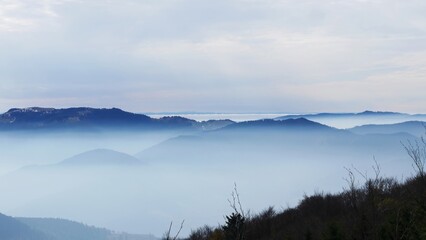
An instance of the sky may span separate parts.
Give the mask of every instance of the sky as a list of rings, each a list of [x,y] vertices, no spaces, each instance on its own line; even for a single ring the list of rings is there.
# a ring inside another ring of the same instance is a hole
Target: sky
[[[351,112],[367,110],[395,111],[426,114],[426,1],[421,0],[153,0],[0,0],[0,112],[10,108],[35,106],[56,107],[88,106],[93,107],[116,107],[135,112],[177,112],[181,111],[218,112]]]

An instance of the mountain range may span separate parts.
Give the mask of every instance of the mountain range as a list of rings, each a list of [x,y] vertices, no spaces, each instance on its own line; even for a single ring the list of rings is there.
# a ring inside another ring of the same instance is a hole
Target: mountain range
[[[0,192],[7,192],[0,202],[0,208],[12,215],[49,216],[60,216],[71,219],[84,219],[92,224],[105,226],[111,229],[132,232],[140,232],[141,225],[158,235],[163,233],[169,221],[177,216],[184,216],[193,211],[197,212],[204,211],[212,215],[222,212],[217,210],[217,203],[226,200],[228,186],[236,181],[252,192],[260,191],[265,197],[259,198],[270,200],[270,196],[280,195],[274,189],[284,189],[290,192],[296,192],[302,189],[307,191],[316,186],[327,186],[330,191],[340,189],[344,183],[342,169],[353,165],[359,169],[366,170],[370,169],[374,157],[381,164],[383,173],[390,175],[403,173],[409,174],[411,166],[401,142],[418,139],[412,135],[397,130],[398,126],[388,134],[371,132],[363,134],[331,127],[303,118],[278,121],[274,120],[261,120],[235,123],[212,131],[199,131],[172,137],[146,148],[141,148],[139,152],[116,151],[100,148],[75,154],[37,167],[25,168],[0,176]],[[189,226],[196,226],[197,220],[188,219]],[[259,196],[250,196],[252,202]],[[59,141],[56,137],[51,141]],[[123,141],[118,137],[117,142]],[[292,199],[292,195],[285,197]],[[79,209],[78,213],[72,209]]]
[[[210,130],[222,127],[234,123],[229,120],[214,120],[201,122],[177,116],[163,117],[158,119],[152,118],[146,115],[127,112],[117,108],[107,109],[100,109],[83,107],[59,109],[51,108],[29,107],[31,108],[13,108],[6,112],[0,115],[0,130],[60,130],[64,129],[71,130],[90,130],[94,131],[105,130],[171,130],[175,129],[194,130]]]
[[[369,124],[356,127],[349,129],[348,130],[354,133],[359,134],[388,134],[403,133],[407,133],[419,137],[425,133],[426,128],[426,123],[422,121],[409,121],[405,122],[392,124]]]
[[[154,162],[158,163],[171,161],[176,163],[211,164],[239,162],[239,164],[262,161],[273,162],[293,161],[297,159],[311,160],[316,159],[330,158],[340,159],[342,164],[349,159],[357,161],[369,160],[373,156],[379,157],[384,160],[388,160],[402,157],[404,153],[401,154],[401,141],[413,140],[414,136],[409,133],[398,131],[398,126],[384,134],[371,130],[368,135],[355,133],[360,129],[348,130],[337,129],[303,118],[297,118],[278,121],[269,119],[236,123],[214,131],[204,132],[200,134],[179,136],[165,141],[141,152],[136,155],[142,162]],[[179,162],[176,162],[176,156],[179,156]],[[210,159],[216,159],[213,163]]]
[[[198,121],[178,116],[170,116],[158,118],[153,118],[143,114],[127,112],[117,108],[97,108],[81,107],[58,109],[52,108],[30,107],[28,108],[13,108],[0,115],[0,131],[21,130],[65,130],[76,131],[80,130],[89,131],[122,130],[140,131],[176,130],[195,131],[206,131],[219,129],[236,123],[229,119],[219,120]],[[383,112],[365,111],[360,113],[325,113],[311,114],[289,115],[278,117],[273,120],[284,120],[302,118],[338,128],[349,128],[369,124],[392,124],[410,121],[426,121],[426,114],[410,114],[394,112]],[[265,122],[264,124],[272,124],[272,122]]]
[[[363,125],[370,124],[392,124],[404,122],[409,121],[426,121],[426,114],[410,114],[394,112],[374,111],[365,111],[358,113],[323,113],[311,114],[289,115],[279,117],[274,119],[279,120],[283,120],[299,118],[304,118],[327,125],[332,126],[339,128],[350,128]]]
[[[201,122],[179,117],[169,117],[157,119],[141,114],[128,113],[118,109],[97,109],[87,108],[55,109],[33,108],[28,109],[11,109],[0,117],[3,152],[10,151],[9,156],[21,153],[28,159],[19,167],[37,164],[33,167],[25,167],[0,176],[0,192],[6,193],[0,202],[0,210],[16,216],[59,216],[69,219],[83,219],[88,223],[119,231],[140,232],[142,227],[158,235],[162,234],[170,222],[182,217],[190,227],[205,221],[204,216],[222,217],[223,209],[220,204],[225,205],[229,186],[236,181],[246,193],[245,198],[250,206],[279,205],[284,201],[282,192],[286,192],[285,201],[299,200],[301,190],[311,192],[318,186],[327,186],[326,191],[335,191],[344,185],[344,167],[354,166],[362,171],[370,169],[375,157],[385,175],[410,174],[411,165],[401,142],[414,141],[424,132],[423,121],[411,121],[400,123],[368,125],[341,129],[324,121],[366,120],[390,122],[415,116],[397,113],[367,112],[356,114],[325,114],[327,118],[312,120],[315,116],[295,115],[282,120],[272,119],[238,122],[213,120]],[[30,230],[42,235],[56,236],[54,232],[63,222],[50,219],[14,219],[31,226]],[[70,137],[66,134],[26,134],[24,130],[59,130],[78,131]],[[122,133],[82,135],[80,130],[98,131],[127,130]],[[179,130],[145,143],[141,135],[151,139],[159,132],[170,129]],[[54,151],[64,152],[61,156],[44,160],[44,156],[57,156]],[[158,131],[153,134],[139,134],[148,129]],[[206,214],[187,217],[191,212],[202,212]],[[3,154],[2,160],[13,162],[13,158],[9,159]],[[42,229],[42,226],[56,226],[49,230]],[[75,224],[66,222],[69,227]]]

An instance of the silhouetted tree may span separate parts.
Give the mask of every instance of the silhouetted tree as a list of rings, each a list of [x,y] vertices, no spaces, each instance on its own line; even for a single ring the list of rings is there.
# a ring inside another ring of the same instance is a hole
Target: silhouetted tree
[[[239,213],[234,212],[230,215],[226,216],[226,223],[223,227],[224,234],[226,240],[243,240],[244,238],[244,230],[245,218]]]
[[[245,224],[246,219],[244,211],[242,207],[242,206],[237,188],[237,186],[234,182],[234,189],[232,193],[231,192],[232,200],[228,199],[228,201],[233,211],[230,215],[226,216],[226,222],[223,228],[225,239],[226,240],[243,240],[244,238]]]

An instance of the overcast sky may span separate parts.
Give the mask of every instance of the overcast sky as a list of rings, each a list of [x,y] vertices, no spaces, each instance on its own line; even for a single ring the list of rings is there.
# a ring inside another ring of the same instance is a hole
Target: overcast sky
[[[189,111],[216,112],[325,112],[379,110],[426,113],[426,1],[421,0],[202,0],[0,0],[0,111],[13,107],[43,106],[52,107],[86,106],[97,107],[117,107],[136,112]]]

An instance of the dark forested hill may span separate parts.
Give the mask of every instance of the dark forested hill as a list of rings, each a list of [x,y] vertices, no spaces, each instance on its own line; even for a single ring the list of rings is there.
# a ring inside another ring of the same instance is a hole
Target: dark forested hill
[[[206,226],[192,232],[189,238],[191,240],[215,240],[238,239],[252,240],[311,239],[325,240],[364,239],[373,240],[406,239],[421,240],[426,239],[426,180],[423,175],[418,175],[407,180],[402,184],[391,178],[383,178],[379,176],[366,180],[363,185],[358,186],[355,175],[348,175],[349,185],[346,191],[336,194],[328,194],[320,193],[304,198],[296,207],[283,210],[276,211],[271,207],[257,215],[247,216],[237,208],[232,213],[226,217],[227,221],[221,226],[215,228]]]
[[[101,109],[84,107],[60,109],[32,107],[30,108],[14,108],[0,115],[0,130],[61,130],[65,129],[72,130],[148,130],[164,130],[177,129],[200,130],[209,130],[219,128],[234,122],[227,120],[201,122],[181,117],[165,117],[157,119],[141,114],[130,113],[117,108],[107,109]]]

